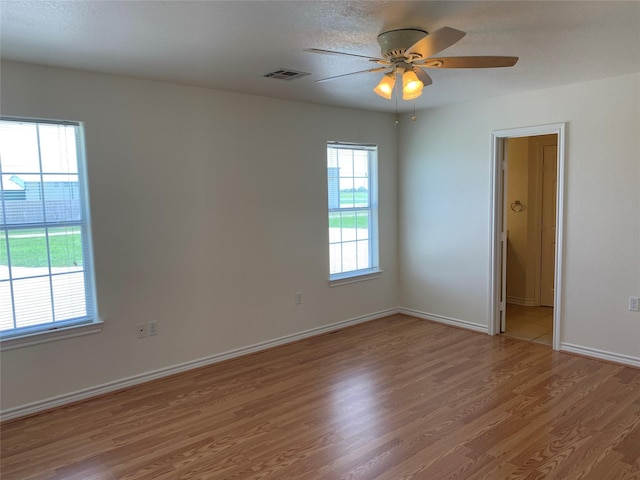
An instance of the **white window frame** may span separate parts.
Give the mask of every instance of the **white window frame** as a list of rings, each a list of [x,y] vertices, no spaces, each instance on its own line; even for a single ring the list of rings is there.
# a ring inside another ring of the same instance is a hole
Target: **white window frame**
[[[342,252],[344,244],[353,242],[353,240],[343,240],[341,235],[339,241],[332,241],[333,236],[330,229],[329,238],[329,264],[330,268],[329,279],[329,285],[334,286],[378,278],[382,272],[379,263],[378,205],[378,170],[377,145],[337,142],[327,142],[327,190],[329,227],[331,230],[331,213],[360,212],[368,212],[368,268],[344,270],[344,260],[341,256],[342,267],[339,272],[331,273],[331,246],[339,244]],[[330,158],[332,150],[366,151],[368,155],[368,206],[351,206],[341,207],[339,199],[339,186],[336,192],[336,185],[332,185],[332,179],[339,182],[331,171]],[[337,195],[337,205],[336,199],[331,197]]]
[[[84,280],[86,314],[80,317],[48,322],[26,327],[20,327],[0,332],[0,350],[7,350],[72,337],[101,332],[103,322],[98,318],[93,261],[90,214],[83,124],[80,122],[11,117],[1,116],[0,120],[4,122],[27,123],[39,125],[52,125],[71,126],[75,128],[76,150],[80,204],[80,220],[57,222],[47,222],[46,214],[41,222],[9,224],[6,215],[0,216],[0,234],[4,236],[7,247],[7,258],[10,263],[9,231],[30,228],[80,227],[81,232],[83,263],[82,268]],[[11,290],[13,324],[16,319],[13,304],[13,277],[9,267],[9,279],[0,280],[9,283]],[[0,181],[0,209],[5,209],[4,187]],[[49,268],[49,273],[41,276],[49,279],[50,285],[55,274]],[[38,174],[43,176],[42,166]],[[0,164],[0,175],[4,172]],[[40,156],[40,146],[38,145],[38,155]],[[50,253],[47,245],[47,255]]]

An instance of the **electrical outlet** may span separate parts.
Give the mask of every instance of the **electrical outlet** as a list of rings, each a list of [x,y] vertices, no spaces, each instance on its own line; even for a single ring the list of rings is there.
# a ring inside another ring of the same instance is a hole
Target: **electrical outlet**
[[[137,338],[140,339],[146,337],[147,333],[147,328],[145,324],[141,324],[137,326]]]
[[[147,335],[149,336],[153,336],[158,334],[158,332],[157,321],[149,321],[147,324]]]
[[[295,295],[295,304],[297,305],[301,304],[301,292],[296,292]]]
[[[640,297],[629,297],[629,307],[628,305],[629,310],[635,312],[639,312],[640,310]]]

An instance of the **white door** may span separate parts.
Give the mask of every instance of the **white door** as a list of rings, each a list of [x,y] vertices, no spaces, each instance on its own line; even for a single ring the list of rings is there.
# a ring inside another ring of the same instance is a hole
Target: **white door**
[[[556,203],[557,181],[557,145],[548,145],[543,147],[542,174],[542,204],[541,227],[541,256],[540,291],[540,302],[542,306],[554,307],[554,287],[555,265],[556,237]]]

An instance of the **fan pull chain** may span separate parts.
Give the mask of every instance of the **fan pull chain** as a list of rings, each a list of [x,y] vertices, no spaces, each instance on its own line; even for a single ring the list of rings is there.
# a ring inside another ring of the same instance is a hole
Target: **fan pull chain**
[[[412,115],[411,120],[415,122],[417,118],[416,115],[416,102],[414,97],[413,104],[413,117]]]

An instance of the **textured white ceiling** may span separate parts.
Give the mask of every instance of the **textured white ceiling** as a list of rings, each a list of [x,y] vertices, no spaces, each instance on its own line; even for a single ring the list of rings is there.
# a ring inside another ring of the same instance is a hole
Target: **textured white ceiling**
[[[313,83],[317,79],[370,68],[368,60],[306,53],[305,48],[320,48],[373,56],[380,56],[376,38],[380,32],[398,28],[418,28],[431,31],[448,26],[468,32],[465,38],[439,55],[509,55],[521,57],[516,67],[504,69],[460,70],[429,70],[434,82],[415,103],[418,109],[631,73],[640,71],[640,2],[594,1],[469,1],[422,2],[418,1],[65,1],[0,1],[0,55],[5,59],[187,84],[259,95],[381,111],[410,111],[414,103],[382,99],[371,91],[382,74],[364,74],[323,83]],[[289,82],[262,77],[266,73],[281,68],[308,72],[312,75]]]

